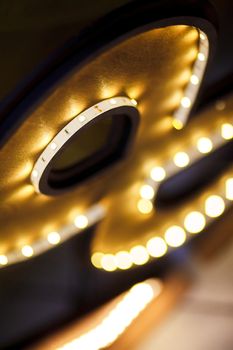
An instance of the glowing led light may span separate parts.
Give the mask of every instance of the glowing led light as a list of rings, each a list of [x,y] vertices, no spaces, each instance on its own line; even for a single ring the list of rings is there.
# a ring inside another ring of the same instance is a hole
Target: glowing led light
[[[2,265],[3,266],[8,264],[8,260],[7,256],[3,255],[0,255],[0,265]]]
[[[101,268],[102,266],[101,261],[104,255],[104,254],[100,252],[97,252],[93,254],[91,258],[91,261],[93,265],[97,268]]]
[[[213,145],[212,141],[208,138],[207,137],[203,137],[199,139],[198,138],[197,144],[197,148],[199,151],[199,152],[204,154],[208,153],[212,150],[213,146]]]
[[[34,252],[32,247],[28,245],[24,245],[26,246],[23,246],[21,250],[22,254],[26,257],[30,257],[32,256]]]
[[[172,226],[166,230],[165,235],[165,239],[168,245],[172,247],[178,247],[182,245],[185,242],[186,238],[186,234],[184,230],[184,229],[179,226]]]
[[[233,178],[230,178],[226,180],[226,198],[229,200],[233,200]]]
[[[160,237],[155,237],[151,239],[147,242],[147,249],[149,253],[152,257],[160,257],[164,255],[167,251],[167,246],[164,240]]]
[[[32,175],[35,179],[38,175],[38,172],[35,168],[32,172]]]
[[[224,123],[221,128],[221,134],[224,139],[229,140],[233,138],[233,125],[229,123]]]
[[[148,185],[143,185],[140,190],[140,194],[142,198],[150,200],[151,199],[154,197],[155,192],[152,186]]]
[[[196,233],[200,232],[204,229],[206,222],[204,215],[201,213],[196,211],[192,211],[194,212],[191,212],[185,217],[184,222],[184,226],[187,231],[191,233]]]
[[[130,268],[132,266],[132,262],[130,254],[126,251],[121,251],[117,253],[116,252],[115,259],[116,259],[116,263],[117,267],[124,270]]]
[[[142,265],[146,263],[149,259],[149,255],[146,248],[144,246],[140,245],[133,247],[130,251],[131,258],[134,264],[138,265]]]
[[[57,148],[57,144],[54,142],[53,141],[50,145],[51,149],[54,150]]]
[[[206,41],[206,36],[202,31],[200,34],[200,39],[204,41],[205,39]]]
[[[184,125],[181,121],[177,119],[173,119],[172,122],[173,127],[177,130],[179,130],[183,129]]]
[[[61,238],[58,232],[50,232],[47,237],[47,239],[50,244],[55,245],[59,243],[61,239]]]
[[[151,177],[153,181],[158,182],[160,182],[164,180],[166,176],[166,172],[164,168],[157,166],[153,168],[152,169],[150,173],[150,177]]]
[[[199,80],[198,75],[197,77],[194,73],[192,76],[191,74],[190,81],[193,85],[198,85],[199,84]]]
[[[117,102],[113,97],[111,100],[110,98],[110,103],[113,105],[117,104]]]
[[[219,196],[215,195],[212,195],[207,198],[205,202],[205,213],[210,217],[217,217],[221,215],[224,212],[225,206],[224,200]]]
[[[81,114],[82,115],[78,116],[78,118],[79,122],[83,122],[87,119],[86,118],[85,116]]]
[[[74,222],[75,226],[80,229],[83,229],[87,227],[88,225],[88,218],[84,215],[79,215],[75,218]]]
[[[183,168],[181,167],[186,167],[189,163],[190,160],[188,154],[184,152],[179,152],[175,154],[173,160],[176,166],[180,167]]]
[[[206,59],[204,54],[200,52],[199,51],[197,58],[198,56],[198,60],[201,61],[205,61],[205,59]]]
[[[137,102],[135,99],[131,99],[132,104],[136,106],[137,106],[138,103]]]
[[[147,214],[151,213],[151,212],[153,209],[153,205],[150,200],[144,199],[140,199],[137,204],[138,210],[143,214]]]
[[[185,108],[189,108],[191,106],[191,102],[190,98],[189,98],[186,96],[184,96],[181,100],[181,105]]]
[[[116,261],[114,255],[110,254],[104,254],[101,260],[101,265],[104,270],[109,271],[113,271],[117,269]]]

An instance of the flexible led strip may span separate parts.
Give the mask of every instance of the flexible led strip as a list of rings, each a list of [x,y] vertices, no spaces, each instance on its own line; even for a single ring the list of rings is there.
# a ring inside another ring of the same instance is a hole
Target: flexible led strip
[[[79,114],[59,132],[47,146],[40,156],[35,164],[31,173],[31,181],[37,193],[40,193],[40,181],[44,173],[52,160],[62,146],[79,130],[87,123],[109,110],[123,106],[133,107],[136,108],[138,102],[127,97],[113,97],[113,98],[102,101]],[[106,210],[101,203],[89,207],[86,211],[75,218],[74,223],[69,223],[56,232],[49,232],[46,238],[42,238],[32,243],[27,244],[17,249],[14,249],[6,254],[0,254],[0,267],[19,262],[40,254],[48,250],[52,246],[64,241],[79,232],[99,222],[106,214]],[[207,36],[199,29],[199,47],[197,57],[195,61],[190,79],[184,91],[184,95],[181,100],[178,108],[174,111],[172,123],[175,129],[182,129],[187,121],[191,109],[199,89],[200,84],[202,80],[208,59],[209,45]],[[99,265],[99,258],[101,253],[97,253],[92,256],[92,262],[97,267],[105,268],[106,263]],[[114,264],[115,268],[108,268],[105,270],[114,270],[118,266]],[[147,200],[146,204],[150,206],[151,202]]]
[[[57,347],[57,349],[64,350],[82,349],[89,350],[99,350],[107,347],[114,343],[125,331],[140,314],[155,298],[159,296],[162,290],[162,285],[160,281],[155,279],[151,279],[144,282],[139,283],[133,286],[110,311],[97,325],[77,338],[69,342],[62,346]]]

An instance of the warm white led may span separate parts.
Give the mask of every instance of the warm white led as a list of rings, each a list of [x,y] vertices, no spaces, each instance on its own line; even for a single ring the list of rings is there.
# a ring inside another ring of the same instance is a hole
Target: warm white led
[[[79,215],[75,218],[74,222],[75,226],[80,229],[83,229],[87,227],[88,225],[88,218],[84,215]]]
[[[101,265],[103,269],[110,272],[111,271],[113,271],[117,269],[117,266],[115,256],[112,254],[104,254],[101,260]]]
[[[137,204],[137,207],[140,213],[145,214],[150,214],[153,209],[153,205],[150,200],[144,199],[140,199]]]
[[[149,255],[146,248],[144,246],[140,245],[133,247],[130,251],[130,255],[132,260],[134,264],[138,265],[142,265],[146,263],[149,259]]]
[[[226,198],[229,200],[233,200],[233,178],[230,178],[226,180]]]
[[[204,54],[200,52],[199,51],[197,58],[198,56],[198,60],[201,61],[205,61],[206,58]]]
[[[47,237],[48,242],[53,245],[55,245],[59,243],[61,239],[60,234],[57,232],[50,232]]]
[[[51,142],[50,146],[52,150],[55,150],[57,148],[57,144],[55,142]]]
[[[206,224],[206,221],[204,216],[202,213],[195,211],[188,213],[184,220],[184,226],[187,231],[191,233],[197,233],[201,232],[204,228]]]
[[[224,201],[220,196],[216,195],[212,195],[207,198],[205,202],[205,213],[210,217],[217,217],[221,215],[224,211],[225,209],[225,205]]]
[[[145,184],[147,185],[143,185],[140,190],[140,196],[145,199],[151,200],[154,197],[155,193],[155,192],[152,186]]]
[[[117,104],[117,101],[113,98],[111,98],[110,101],[111,104],[113,105]]]
[[[33,248],[29,245],[24,245],[26,246],[23,246],[21,250],[22,254],[26,257],[30,257],[33,256],[34,250],[33,252]]]
[[[179,130],[183,129],[184,125],[182,121],[178,119],[174,118],[172,121],[172,123],[173,127],[177,130]]]
[[[221,134],[224,139],[229,140],[233,138],[233,125],[229,123],[224,123],[221,128]]]
[[[181,105],[185,108],[189,108],[191,105],[191,101],[189,97],[185,96],[181,99]]]
[[[209,138],[205,137],[202,137],[198,139],[197,144],[197,148],[199,151],[199,152],[204,154],[208,153],[212,150],[213,146],[213,144],[211,140]]]
[[[152,169],[150,173],[150,177],[151,177],[153,181],[158,182],[160,182],[164,180],[166,176],[166,172],[165,169],[159,166],[157,166],[153,168]]]
[[[94,253],[91,257],[91,261],[93,265],[97,268],[101,268],[102,266],[101,261],[104,255],[104,254],[100,252],[98,252]]]
[[[38,176],[38,172],[35,168],[32,172],[32,177],[36,178]]]
[[[8,259],[6,255],[0,255],[0,265],[2,265],[3,266],[8,264]]]
[[[151,238],[147,243],[147,249],[150,255],[150,256],[154,257],[158,257],[156,258],[163,256],[167,251],[167,246],[164,240],[160,237],[153,237],[155,238]]]
[[[81,114],[78,118],[79,122],[81,122],[81,123],[85,121],[86,119],[86,117],[85,116]]]
[[[200,84],[199,83],[199,79],[197,75],[193,74],[192,74],[190,78],[190,80],[191,84],[196,85]]]
[[[185,242],[186,238],[186,234],[184,230],[184,229],[179,226],[172,226],[168,228],[165,233],[165,239],[168,245],[172,247],[178,247],[182,245]]]
[[[175,154],[173,160],[176,166],[179,167],[186,167],[189,163],[190,160],[188,154],[184,152],[179,152]]]
[[[124,270],[130,268],[132,266],[132,262],[131,255],[126,251],[119,251],[119,252],[115,254],[115,258],[117,267]]]
[[[206,36],[202,31],[200,34],[200,39],[204,41],[205,39],[206,41]]]
[[[132,104],[136,106],[137,106],[138,103],[137,102],[135,99],[131,99]]]

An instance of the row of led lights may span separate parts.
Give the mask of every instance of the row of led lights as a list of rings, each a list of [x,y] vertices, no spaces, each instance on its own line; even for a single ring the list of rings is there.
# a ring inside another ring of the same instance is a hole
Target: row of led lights
[[[193,67],[189,82],[186,87],[184,94],[180,102],[180,106],[178,108],[175,112],[173,118],[173,126],[178,130],[182,129],[187,122],[190,111],[198,93],[199,87],[203,77],[207,61],[209,50],[209,44],[207,36],[199,29],[199,47],[197,57]]]
[[[174,167],[171,167],[170,163],[168,163],[168,169],[166,172],[166,167],[157,166],[153,167],[150,173],[150,178],[146,180],[146,184],[142,185],[140,189],[140,198],[137,204],[137,207],[140,213],[144,214],[148,214],[152,212],[153,208],[153,203],[156,192],[160,183],[175,173],[180,168],[184,168],[188,166],[195,159],[190,159],[189,153],[181,151],[174,154],[172,161]],[[208,137],[201,137],[197,140],[196,145],[196,149],[201,155],[205,155],[211,152],[215,145],[214,143],[216,138],[214,134],[213,140]],[[229,123],[223,123],[221,126],[221,130],[220,134],[223,142],[228,141],[233,138],[233,125]],[[189,152],[193,154],[193,149]]]
[[[46,238],[42,238],[34,242],[35,243],[30,245],[28,244],[24,245],[20,248],[12,251],[7,254],[0,254],[0,266],[4,266],[15,262],[27,259],[40,254],[44,252],[53,246],[55,246],[71,237],[76,234],[82,232],[82,231],[98,222],[104,217],[105,213],[104,208],[100,205],[95,205],[88,210],[85,215],[83,214],[77,215],[74,219],[73,223],[65,226],[58,231],[49,232]]]
[[[98,350],[109,346],[117,340],[147,306],[147,305],[161,293],[162,289],[162,283],[158,280],[154,279],[139,283],[133,286],[109,313],[94,327],[79,337],[60,347],[57,349],[64,350],[82,349],[89,350]]]
[[[150,258],[159,258],[163,256],[167,253],[169,247],[174,248],[179,247],[184,244],[187,238],[187,234],[196,234],[202,231],[211,220],[211,219],[216,218],[222,215],[228,203],[233,200],[233,178],[228,178],[225,182],[225,199],[218,195],[211,195],[206,198],[204,205],[204,213],[197,211],[190,211],[185,217],[183,221],[183,226],[174,225],[169,227],[164,234],[164,238],[156,236],[148,240],[146,246],[142,245],[138,245],[131,248],[130,251],[120,251],[115,254],[106,254],[99,252],[94,253],[91,259],[94,266],[108,271],[113,271],[117,269],[121,269],[123,270],[128,269],[134,265],[143,265],[148,262]]]

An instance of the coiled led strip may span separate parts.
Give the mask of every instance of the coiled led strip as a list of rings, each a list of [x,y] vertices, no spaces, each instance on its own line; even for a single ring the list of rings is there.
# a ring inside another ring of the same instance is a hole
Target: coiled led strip
[[[102,101],[86,110],[78,115],[59,132],[47,146],[40,156],[35,164],[31,173],[31,181],[37,193],[40,193],[40,181],[43,175],[51,161],[63,145],[79,130],[86,124],[101,114],[117,107],[122,106],[136,107],[138,101],[125,97],[112,97],[114,98]],[[80,217],[81,226],[70,223],[55,232],[49,232],[47,237],[25,245],[17,249],[14,249],[6,254],[0,254],[0,267],[15,263],[43,253],[55,245],[60,243],[77,233],[98,222],[103,219],[106,214],[106,210],[101,203],[87,209]],[[187,121],[189,114],[199,89],[200,84],[202,80],[208,59],[209,45],[207,36],[199,29],[199,48],[197,57],[195,61],[190,79],[184,91],[184,95],[181,100],[178,108],[174,111],[172,123],[175,129],[182,129]],[[108,260],[108,254],[96,253],[92,257],[92,261],[95,266],[100,268],[104,268],[105,264],[99,263],[103,256],[105,260]],[[130,262],[126,259],[126,264],[119,264],[119,268],[130,268],[134,262]],[[144,207],[149,206],[146,211],[152,210],[151,201],[144,200]],[[142,261],[146,262],[149,258],[148,254],[144,254]],[[106,270],[115,270],[118,266],[114,263],[112,268],[106,268]],[[133,251],[137,256],[137,250]],[[125,257],[124,253],[120,255]]]

